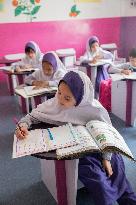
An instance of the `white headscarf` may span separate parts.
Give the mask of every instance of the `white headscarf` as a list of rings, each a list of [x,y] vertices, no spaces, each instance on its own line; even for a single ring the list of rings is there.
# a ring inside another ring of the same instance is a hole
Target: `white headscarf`
[[[66,73],[67,72],[66,68],[57,55],[54,51],[50,51],[48,52],[47,52],[43,55],[46,55],[48,53],[52,53],[56,60],[57,64],[56,70],[55,71],[52,76],[45,76],[44,71],[43,73],[43,69],[41,69],[33,73],[32,76],[37,80],[42,80],[49,81],[53,80],[57,82],[57,84]]]
[[[85,60],[89,60],[89,61],[93,60],[93,58],[99,55],[100,56],[104,59],[111,59],[112,61],[113,57],[113,54],[111,52],[104,50],[100,47],[98,47],[96,52],[92,52],[90,48],[89,42],[92,40],[92,42],[95,41],[93,42],[98,42],[99,45],[99,39],[95,36],[90,37],[87,41],[86,46],[86,51],[83,57],[82,55],[80,59],[81,62]]]
[[[84,84],[84,94],[83,98],[81,102],[78,106],[74,106],[70,108],[65,108],[60,105],[59,105],[57,97],[57,92],[55,97],[46,101],[40,105],[24,118],[19,122],[25,123],[24,122],[28,124],[29,126],[36,121],[44,122],[59,125],[70,122],[70,123],[78,125],[85,125],[88,121],[93,120],[97,120],[104,121],[108,123],[111,123],[108,113],[105,109],[98,101],[94,99],[94,92],[92,84],[90,80],[86,74],[80,71],[75,71],[78,73]]]
[[[30,57],[26,55],[25,58],[22,59],[22,64],[29,64],[33,66],[34,67],[40,67],[41,65],[43,54],[40,49],[38,45],[33,41],[28,41],[26,45],[28,44],[32,45],[31,44],[34,46],[35,50],[36,57],[34,59],[28,58]]]

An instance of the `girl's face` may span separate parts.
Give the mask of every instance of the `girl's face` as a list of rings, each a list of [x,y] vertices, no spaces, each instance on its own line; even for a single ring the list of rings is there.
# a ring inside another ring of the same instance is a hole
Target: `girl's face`
[[[68,85],[63,82],[62,81],[60,85],[59,85],[57,97],[58,97],[58,101],[60,105],[66,107],[64,108],[69,108],[74,106],[76,105],[76,101],[71,91],[68,86]]]
[[[30,49],[30,51],[26,53],[27,56],[32,59],[36,58],[36,54],[34,50]]]
[[[52,65],[48,62],[44,62],[42,63],[42,67],[44,74],[44,75],[49,76],[53,75],[54,70],[53,69]]]
[[[91,52],[96,52],[98,50],[99,46],[98,42],[96,42],[92,44],[90,48]]]
[[[129,61],[132,66],[135,67],[136,67],[136,58],[130,57],[129,56]]]

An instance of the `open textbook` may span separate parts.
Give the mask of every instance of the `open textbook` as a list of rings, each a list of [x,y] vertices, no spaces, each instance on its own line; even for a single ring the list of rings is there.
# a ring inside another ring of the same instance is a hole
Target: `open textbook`
[[[13,150],[13,152],[12,157],[14,158],[21,157],[26,155],[30,155],[36,153],[42,152],[46,152],[60,148],[68,147],[69,146],[73,146],[79,143],[78,137],[76,132],[72,125],[69,123],[67,124],[62,126],[45,129],[39,129],[31,130],[26,138],[21,140],[17,139],[16,135],[14,135]]]
[[[127,75],[121,73],[111,74],[110,75],[112,79],[112,81],[117,81],[125,79],[136,80],[136,72],[132,72],[131,74]]]
[[[111,125],[101,121],[96,121],[94,120],[87,123],[86,126],[78,126],[74,127],[74,128],[78,134],[78,138],[80,142],[79,144],[69,147],[65,148],[57,149],[56,154],[57,152],[57,157],[60,159],[64,157],[77,155],[78,154],[86,152],[99,152],[97,151],[105,152],[109,151],[110,152],[119,152],[124,155],[131,159],[135,160],[130,150],[125,142],[123,138],[115,128]]]
[[[131,159],[135,160],[130,150],[125,142],[123,138],[115,128],[111,125],[101,121],[96,121],[94,120],[87,123],[86,126],[74,126],[70,123],[62,126],[45,129],[41,129],[31,130],[26,138],[22,140],[17,139],[15,134],[14,136],[13,151],[13,158],[15,158],[36,153],[43,152],[47,152],[52,150],[56,150],[57,158],[60,159],[66,157],[72,157],[82,154],[80,153],[99,152],[119,152],[124,155]]]
[[[27,96],[33,96],[38,94],[49,93],[53,92],[54,94],[57,90],[57,87],[53,87],[41,88],[35,89],[35,86],[26,86],[25,85],[24,90]]]

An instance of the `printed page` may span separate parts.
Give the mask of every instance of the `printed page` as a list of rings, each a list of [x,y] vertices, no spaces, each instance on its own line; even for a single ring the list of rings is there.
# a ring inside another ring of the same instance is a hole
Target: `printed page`
[[[136,72],[133,72],[129,75],[123,75],[125,79],[136,80]]]
[[[71,156],[77,154],[83,153],[89,151],[95,151],[99,149],[97,145],[93,139],[90,135],[90,134],[84,126],[74,126],[74,128],[78,134],[79,144],[75,145],[77,146],[66,147],[68,148],[57,149],[56,153],[58,158],[62,158],[67,156]]]
[[[132,72],[131,74],[127,75],[121,73],[111,74],[110,75],[112,79],[112,81],[118,81],[124,79],[136,80],[136,72]]]
[[[13,152],[13,158],[15,158],[19,157],[36,153],[41,152],[47,152],[51,150],[55,150],[59,148],[70,147],[68,146],[73,146],[79,143],[78,135],[77,134],[76,129],[75,131],[70,123],[65,125],[57,127],[45,129],[39,129],[31,130],[26,138],[22,140],[17,139],[16,136],[17,135],[14,135]]]
[[[117,130],[111,125],[101,121],[95,121],[95,120],[87,123],[86,126],[89,131],[93,137],[95,141],[100,148],[102,150],[103,150],[107,147],[109,149],[113,150],[115,149],[120,150],[127,155],[133,158],[133,156],[130,150],[125,142],[123,138]]]
[[[57,87],[53,87],[45,88],[33,89],[36,87],[34,86],[27,86],[25,87],[24,88],[25,92],[27,96],[34,96],[40,94],[46,93],[53,92],[57,91]]]
[[[70,147],[78,144],[79,142],[78,135],[76,131],[77,130],[74,130],[72,125],[70,124],[72,123],[68,123],[68,124],[62,126],[50,128],[50,130],[53,140],[50,140],[48,148],[48,150],[57,149],[66,147]]]
[[[110,76],[112,79],[112,81],[118,81],[124,79],[124,75],[120,73],[116,73],[114,74],[110,74]]]
[[[34,130],[31,130],[26,138],[21,140],[17,139],[16,135],[14,135],[13,152],[13,153],[12,157],[15,158],[24,156],[40,152],[43,152],[47,150],[47,148],[45,134],[42,129],[38,129]]]

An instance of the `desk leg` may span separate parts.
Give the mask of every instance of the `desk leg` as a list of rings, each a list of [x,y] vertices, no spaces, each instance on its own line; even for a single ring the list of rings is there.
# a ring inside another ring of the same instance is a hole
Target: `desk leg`
[[[22,84],[24,84],[24,79],[23,75],[17,75],[17,77],[19,85]]]
[[[22,113],[27,113],[27,112],[26,99],[20,96],[21,100],[21,103]]]
[[[94,91],[95,90],[95,86],[97,74],[97,66],[93,66],[92,68],[91,66],[91,81],[94,87]]]
[[[68,205],[67,197],[67,193],[66,178],[65,160],[55,160],[55,167],[56,181],[57,193],[57,197],[58,205]]]
[[[126,94],[127,92],[126,97],[126,126],[131,126],[131,119],[132,105],[132,80],[127,80],[126,82],[127,90]]]
[[[34,96],[35,107],[37,107],[37,105],[41,104],[41,96]]]
[[[10,94],[10,95],[14,95],[14,90],[13,86],[12,75],[11,74],[7,74],[8,86]]]
[[[67,195],[68,205],[76,205],[77,189],[78,172],[78,164],[79,160],[77,159],[73,159],[75,160],[65,160],[66,175],[67,187]]]

